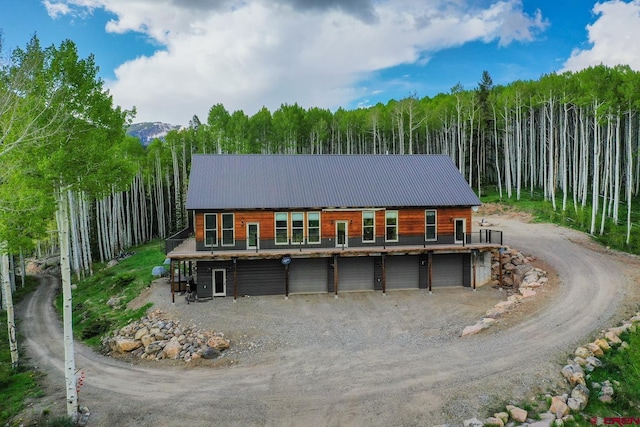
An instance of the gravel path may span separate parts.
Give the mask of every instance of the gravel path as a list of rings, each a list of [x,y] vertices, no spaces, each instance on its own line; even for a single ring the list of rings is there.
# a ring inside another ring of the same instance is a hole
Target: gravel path
[[[337,300],[331,295],[298,295],[286,300],[282,297],[248,297],[234,301],[227,298],[188,305],[180,298],[172,306],[168,286],[153,286],[146,297],[160,309],[185,323],[225,333],[233,347],[215,367],[187,368],[183,366],[138,364],[102,357],[76,343],[76,365],[87,373],[80,399],[92,412],[88,425],[212,426],[420,426],[457,422],[477,415],[484,416],[483,409],[562,383],[558,370],[572,348],[586,341],[594,333],[629,315],[637,306],[638,258],[604,250],[580,233],[545,224],[531,224],[499,216],[486,219],[505,232],[505,244],[534,255],[557,274],[545,296],[536,296],[480,335],[460,338],[460,330],[476,321],[505,294],[487,286],[473,292],[467,289],[435,289],[432,295],[420,290],[388,292],[386,297],[374,292],[342,294]],[[49,373],[50,395],[63,410],[61,326],[49,302],[57,283],[50,277],[20,308],[25,344],[34,361]]]

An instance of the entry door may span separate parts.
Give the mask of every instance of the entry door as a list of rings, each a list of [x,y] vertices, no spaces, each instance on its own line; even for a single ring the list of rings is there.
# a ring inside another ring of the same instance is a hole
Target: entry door
[[[259,223],[247,223],[247,249],[259,249]]]
[[[466,219],[462,218],[464,219],[455,219],[455,243],[464,243],[466,226]]]
[[[336,247],[348,247],[348,221],[336,221]]]
[[[226,269],[217,269],[212,271],[213,291],[213,296],[226,296]]]

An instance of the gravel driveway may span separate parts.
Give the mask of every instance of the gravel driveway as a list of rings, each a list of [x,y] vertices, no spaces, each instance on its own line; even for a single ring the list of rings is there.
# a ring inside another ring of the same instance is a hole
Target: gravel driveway
[[[492,327],[478,335],[460,338],[460,330],[476,321],[505,294],[486,285],[476,292],[466,289],[435,289],[432,295],[420,290],[382,293],[347,293],[334,300],[333,295],[295,295],[286,300],[282,296],[241,298],[235,303],[227,298],[187,305],[182,298],[172,305],[168,286],[154,286],[146,296],[155,306],[186,323],[221,332],[232,341],[232,348],[224,357],[230,362],[214,368],[137,364],[102,357],[76,343],[76,363],[87,375],[79,400],[92,411],[88,425],[195,426],[424,426],[447,423],[461,424],[462,419],[485,414],[483,409],[562,383],[558,370],[570,351],[600,329],[611,326],[637,308],[638,258],[603,250],[581,233],[546,224],[532,224],[497,216],[486,219],[505,232],[505,243],[537,258],[558,274],[546,294],[534,297]],[[57,283],[51,278],[19,307],[27,348],[36,363],[49,373],[50,399],[57,399],[59,409],[64,409],[61,326],[49,302]]]

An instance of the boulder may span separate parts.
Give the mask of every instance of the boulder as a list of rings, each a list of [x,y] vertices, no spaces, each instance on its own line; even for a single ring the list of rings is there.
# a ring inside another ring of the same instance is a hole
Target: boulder
[[[533,290],[528,288],[522,288],[521,287],[520,292],[523,298],[526,298],[531,297],[536,295],[536,291]]]
[[[149,346],[152,342],[156,341],[154,337],[155,336],[149,335],[151,334],[146,334],[140,338],[140,342],[141,341],[143,346],[145,347]]]
[[[207,359],[214,359],[220,356],[220,352],[216,349],[212,347],[207,346],[204,350],[201,355],[202,358]]]
[[[586,406],[588,402],[590,394],[589,388],[582,384],[578,384],[572,389],[571,394],[571,398],[576,400],[579,404],[579,410],[583,410]]]
[[[484,427],[484,423],[476,418],[471,418],[473,419],[468,419],[463,421],[463,426],[466,427]]]
[[[594,367],[602,367],[603,365],[603,363],[598,358],[594,356],[591,356],[586,358],[586,362]]]
[[[218,350],[222,350],[227,349],[230,347],[230,341],[226,339],[219,336],[211,336],[207,341],[207,345]]]
[[[609,341],[612,344],[620,344],[623,342],[615,332],[610,331],[605,333],[605,339]]]
[[[504,427],[504,423],[502,419],[501,418],[493,417],[489,417],[484,421],[484,425],[487,426],[491,426]]]
[[[608,342],[604,339],[598,339],[593,342],[599,347],[600,347],[603,352],[602,354],[596,354],[594,351],[594,356],[601,357],[604,353],[604,351],[607,351],[611,349],[611,347]]]
[[[505,424],[508,422],[509,418],[509,414],[506,412],[505,412],[494,413],[493,417],[502,420],[503,424]]]
[[[522,423],[526,421],[527,417],[527,411],[521,408],[513,406],[514,405],[510,405],[506,406],[507,411],[512,419],[517,422]]]
[[[557,419],[561,418],[569,413],[569,408],[563,398],[559,396],[553,396],[551,402],[549,410],[552,414],[554,414]]]
[[[122,353],[130,352],[142,346],[142,342],[138,340],[134,340],[126,338],[120,338],[116,339],[116,346],[115,351]]]
[[[149,334],[149,330],[145,327],[143,327],[136,332],[134,336],[134,339],[139,340],[145,335],[147,335]]]
[[[182,349],[182,347],[178,340],[174,337],[168,342],[164,348],[164,352],[167,358],[172,359],[177,359],[179,356],[180,352]]]
[[[585,348],[591,352],[593,356],[600,357],[604,355],[604,353],[602,349],[598,344],[594,343],[589,343],[585,345]]]
[[[575,350],[574,355],[576,356],[585,359],[590,356],[593,356],[593,353],[591,351],[584,347],[579,347]]]

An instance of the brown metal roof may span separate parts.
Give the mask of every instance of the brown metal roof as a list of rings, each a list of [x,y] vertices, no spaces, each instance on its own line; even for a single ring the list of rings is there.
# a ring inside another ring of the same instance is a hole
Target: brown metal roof
[[[309,208],[408,207],[415,206],[435,207],[444,206],[480,206],[480,201],[449,157],[445,155],[193,155],[192,165],[187,200],[187,209],[276,209]]]

